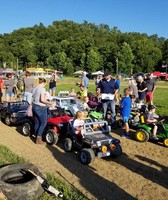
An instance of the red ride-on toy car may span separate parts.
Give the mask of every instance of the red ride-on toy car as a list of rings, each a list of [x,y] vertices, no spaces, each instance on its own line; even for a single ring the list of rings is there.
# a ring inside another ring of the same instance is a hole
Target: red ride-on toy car
[[[59,115],[53,116],[52,116],[47,120],[47,124],[43,133],[42,137],[44,141],[46,141],[47,144],[52,145],[56,144],[58,141],[59,137],[65,135],[67,130],[67,126],[71,117],[67,115],[64,114],[66,113],[59,113]],[[21,131],[24,136],[29,136],[33,135],[34,130],[34,120],[32,116],[27,122],[22,125]]]

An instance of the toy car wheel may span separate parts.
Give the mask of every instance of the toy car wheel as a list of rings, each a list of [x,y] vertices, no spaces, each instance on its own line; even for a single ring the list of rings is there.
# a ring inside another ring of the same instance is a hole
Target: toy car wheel
[[[167,138],[166,139],[165,138],[163,142],[164,146],[168,147],[168,138]]]
[[[82,149],[79,154],[79,159],[81,163],[87,165],[91,163],[94,159],[95,158],[95,154],[93,150],[91,149]]]
[[[65,151],[68,152],[72,151],[73,143],[72,145],[72,140],[69,138],[65,138],[63,145]]]
[[[122,148],[120,144],[116,144],[114,150],[111,150],[111,156],[113,157],[117,157],[121,155],[122,153]]]
[[[47,131],[45,135],[45,139],[47,144],[52,145],[56,144],[58,141],[58,136],[57,132],[52,129],[51,129],[47,130]]]
[[[123,127],[123,123],[124,124],[122,119],[121,119],[117,121],[117,125],[119,128]]]
[[[31,127],[29,123],[25,123],[24,125],[23,123],[21,130],[23,135],[26,136],[30,136],[31,134]]]
[[[137,141],[141,142],[145,142],[149,140],[149,134],[146,130],[142,129],[138,129],[136,132],[135,137]]]
[[[5,118],[5,124],[9,126],[11,125],[10,118],[8,114]]]

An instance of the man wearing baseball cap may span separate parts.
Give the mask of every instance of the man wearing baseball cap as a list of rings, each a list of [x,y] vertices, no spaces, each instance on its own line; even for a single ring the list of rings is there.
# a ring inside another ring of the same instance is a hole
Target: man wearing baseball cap
[[[111,113],[111,121],[112,127],[115,126],[116,126],[116,120],[115,103],[115,97],[118,91],[118,86],[115,81],[116,80],[111,77],[111,73],[108,71],[107,70],[104,74],[104,78],[99,82],[97,90],[98,93],[101,97],[101,99],[103,107],[104,115],[104,119],[108,118],[107,117],[107,110],[109,106]]]

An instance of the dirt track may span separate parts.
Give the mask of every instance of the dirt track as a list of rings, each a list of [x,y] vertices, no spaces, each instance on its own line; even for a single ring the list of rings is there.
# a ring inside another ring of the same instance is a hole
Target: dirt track
[[[61,145],[57,146],[36,145],[32,139],[19,134],[15,127],[9,127],[0,122],[0,143],[6,146],[15,153],[40,167],[43,171],[53,173],[57,177],[63,177],[91,199],[108,200],[116,199],[119,200],[124,199],[129,200],[133,199],[148,200],[148,199],[153,200],[157,199],[162,200],[166,200],[168,195],[168,149],[161,145],[150,143],[140,143],[134,140],[134,134],[132,131],[132,139],[125,139],[121,138],[115,133],[112,135],[120,139],[123,150],[123,154],[120,158],[114,159],[109,158],[101,159],[96,158],[96,159],[91,165],[87,166],[82,165],[77,159],[77,155],[74,153],[66,153],[62,150]]]

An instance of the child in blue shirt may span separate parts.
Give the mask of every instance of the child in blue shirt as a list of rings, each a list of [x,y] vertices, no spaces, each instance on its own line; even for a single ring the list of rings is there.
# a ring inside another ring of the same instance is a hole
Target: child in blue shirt
[[[121,106],[121,116],[123,120],[124,124],[125,133],[121,134],[121,138],[122,137],[126,138],[125,137],[129,138],[130,137],[129,130],[129,125],[128,123],[130,115],[132,103],[130,96],[131,92],[131,90],[127,88],[125,89],[124,90],[124,96],[121,101],[120,108]]]

